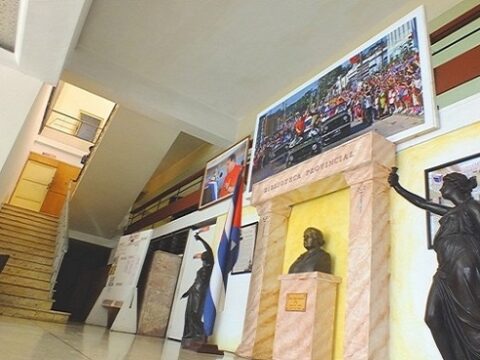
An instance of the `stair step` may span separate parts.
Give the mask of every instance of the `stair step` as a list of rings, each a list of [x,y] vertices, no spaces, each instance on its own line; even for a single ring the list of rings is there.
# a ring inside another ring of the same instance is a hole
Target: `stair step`
[[[24,260],[35,263],[43,265],[51,266],[53,263],[53,257],[49,257],[34,255],[16,250],[9,247],[7,242],[0,245],[0,253],[8,255],[15,259]]]
[[[30,241],[38,242],[42,242],[51,243],[56,241],[56,235],[47,235],[24,231],[23,230],[15,229],[14,227],[2,224],[0,224],[0,234],[7,236],[19,238]]]
[[[38,225],[45,228],[56,228],[58,225],[58,221],[54,221],[45,219],[37,218],[32,217],[27,214],[20,213],[4,208],[0,209],[0,215],[6,218],[17,220],[29,223],[33,225]]]
[[[14,242],[9,242],[4,241],[0,242],[0,247],[22,252],[38,256],[53,258],[54,254],[54,250],[53,249],[49,250],[42,250],[38,249],[28,246],[21,245]]]
[[[25,214],[33,218],[35,218],[56,222],[58,222],[58,217],[57,217],[43,213],[33,211],[15,206],[9,204],[5,204],[2,206],[6,209],[16,212],[16,213]]]
[[[40,243],[11,237],[0,234],[0,244],[4,243],[8,243],[18,245],[24,246],[37,250],[41,250],[54,252],[55,248],[55,243],[48,244],[44,243]]]
[[[50,282],[52,276],[52,272],[46,272],[38,271],[27,268],[16,266],[9,263],[4,269],[1,274],[7,274],[13,276],[18,276]]]
[[[33,224],[29,224],[19,220],[6,218],[0,214],[0,224],[24,231],[25,232],[32,232],[35,234],[44,235],[47,237],[51,236],[56,237],[57,233],[57,229],[53,227],[49,228],[43,228],[37,225]]]
[[[0,277],[0,294],[6,294],[10,295],[21,296],[35,299],[46,300],[50,300],[50,291],[37,289],[25,286],[4,282]]]
[[[49,310],[50,311],[33,308],[21,306],[13,306],[5,304],[0,304],[0,314],[6,316],[23,318],[44,321],[62,323],[66,323],[70,315],[71,314],[67,313]]]
[[[44,310],[50,310],[52,306],[53,302],[52,300],[45,300],[37,299],[21,296],[12,295],[8,294],[0,294],[0,304],[8,305],[13,306],[19,306],[39,309]]]
[[[7,262],[7,266],[14,266],[28,269],[32,271],[41,272],[49,274],[50,277],[53,271],[51,265],[40,264],[38,263],[12,257],[10,257]]]
[[[33,289],[43,290],[50,291],[50,282],[48,281],[31,278],[18,275],[14,275],[2,272],[0,275],[0,282],[7,283],[15,285],[19,285],[32,288]]]

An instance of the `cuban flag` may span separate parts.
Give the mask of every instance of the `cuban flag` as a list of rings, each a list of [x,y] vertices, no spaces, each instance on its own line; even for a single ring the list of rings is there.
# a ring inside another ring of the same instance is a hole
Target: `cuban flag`
[[[242,206],[243,186],[242,170],[237,179],[233,194],[229,199],[230,203],[225,225],[218,248],[216,261],[215,261],[211,276],[208,290],[206,296],[203,315],[205,334],[208,336],[212,335],[217,311],[222,311],[224,302],[228,278],[228,276],[237,260],[239,249]]]

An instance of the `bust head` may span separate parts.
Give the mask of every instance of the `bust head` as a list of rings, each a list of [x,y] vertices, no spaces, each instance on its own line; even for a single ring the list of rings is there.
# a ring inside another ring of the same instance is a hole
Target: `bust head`
[[[317,271],[327,273],[331,273],[331,259],[329,254],[321,248],[325,243],[322,232],[318,229],[311,227],[304,230],[304,247],[308,250],[299,256],[289,268],[289,274],[293,273],[312,272]]]
[[[304,247],[308,250],[316,248],[321,248],[325,243],[323,236],[323,233],[318,229],[312,227],[308,227],[304,232]]]

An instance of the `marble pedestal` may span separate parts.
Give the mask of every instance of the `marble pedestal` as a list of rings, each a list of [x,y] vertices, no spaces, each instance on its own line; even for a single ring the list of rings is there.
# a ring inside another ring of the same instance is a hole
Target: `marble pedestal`
[[[273,347],[273,360],[293,360],[297,359],[308,360],[332,360],[334,325],[337,291],[337,287],[341,280],[338,276],[317,272],[310,273],[304,273],[283,275],[279,277],[281,282],[278,309]]]
[[[141,307],[137,334],[161,337],[165,337],[169,317],[181,262],[181,258],[177,255],[162,251],[155,251],[147,278],[144,296]]]

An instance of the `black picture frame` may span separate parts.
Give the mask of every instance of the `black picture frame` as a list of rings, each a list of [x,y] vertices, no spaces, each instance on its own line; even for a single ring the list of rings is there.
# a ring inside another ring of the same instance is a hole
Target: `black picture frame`
[[[258,229],[258,222],[254,222],[246,225],[241,226],[241,239],[239,247],[239,253],[237,261],[233,267],[231,274],[234,275],[247,273],[251,273],[253,264],[255,247]]]
[[[443,199],[439,191],[443,182],[442,180],[444,175],[453,172],[460,172],[468,177],[477,176],[477,180],[480,181],[480,153],[477,153],[441,164],[424,170],[425,186],[426,199],[433,202],[446,205],[451,204],[448,200]],[[428,249],[433,249],[433,241],[435,234],[438,229],[440,216],[427,211],[426,215],[427,229],[427,243]],[[472,191],[472,194],[475,199],[480,200],[480,188],[478,187]]]

